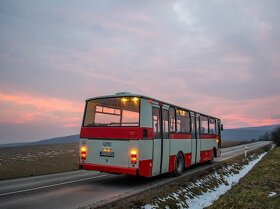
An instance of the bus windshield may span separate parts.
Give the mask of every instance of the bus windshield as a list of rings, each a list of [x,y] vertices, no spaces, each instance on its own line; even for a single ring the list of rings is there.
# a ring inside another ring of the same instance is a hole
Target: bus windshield
[[[105,126],[139,126],[139,103],[140,99],[137,97],[124,97],[120,98],[110,98],[91,100],[87,102],[84,120],[83,125],[84,127]]]

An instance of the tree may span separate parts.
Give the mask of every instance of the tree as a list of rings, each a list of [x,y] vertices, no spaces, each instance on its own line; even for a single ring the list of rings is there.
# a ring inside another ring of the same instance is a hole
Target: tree
[[[265,134],[260,136],[258,139],[260,141],[271,141],[271,133],[270,132],[266,132]]]
[[[277,127],[273,132],[272,130],[271,136],[271,140],[275,142],[276,146],[280,146],[280,127]]]

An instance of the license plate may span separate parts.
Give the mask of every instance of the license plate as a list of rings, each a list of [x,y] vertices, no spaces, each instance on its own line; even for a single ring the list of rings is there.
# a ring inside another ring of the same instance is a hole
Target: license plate
[[[100,156],[109,157],[114,157],[114,152],[108,152],[100,151]]]

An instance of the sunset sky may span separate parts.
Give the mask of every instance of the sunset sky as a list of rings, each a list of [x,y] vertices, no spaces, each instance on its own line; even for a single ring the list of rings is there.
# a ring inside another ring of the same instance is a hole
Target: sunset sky
[[[242,0],[177,1],[58,1],[22,1],[0,0],[0,143],[7,143],[36,140],[79,133],[85,100],[90,97],[111,94],[121,91],[127,91],[149,96],[221,118],[225,128],[230,128],[280,124],[280,0]]]

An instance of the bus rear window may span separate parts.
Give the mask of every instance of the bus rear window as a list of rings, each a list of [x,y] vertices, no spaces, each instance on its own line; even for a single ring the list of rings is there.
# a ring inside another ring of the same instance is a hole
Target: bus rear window
[[[139,126],[139,103],[140,99],[136,97],[128,97],[124,98],[115,98],[99,99],[88,101],[86,108],[83,126],[89,127],[96,126]]]

